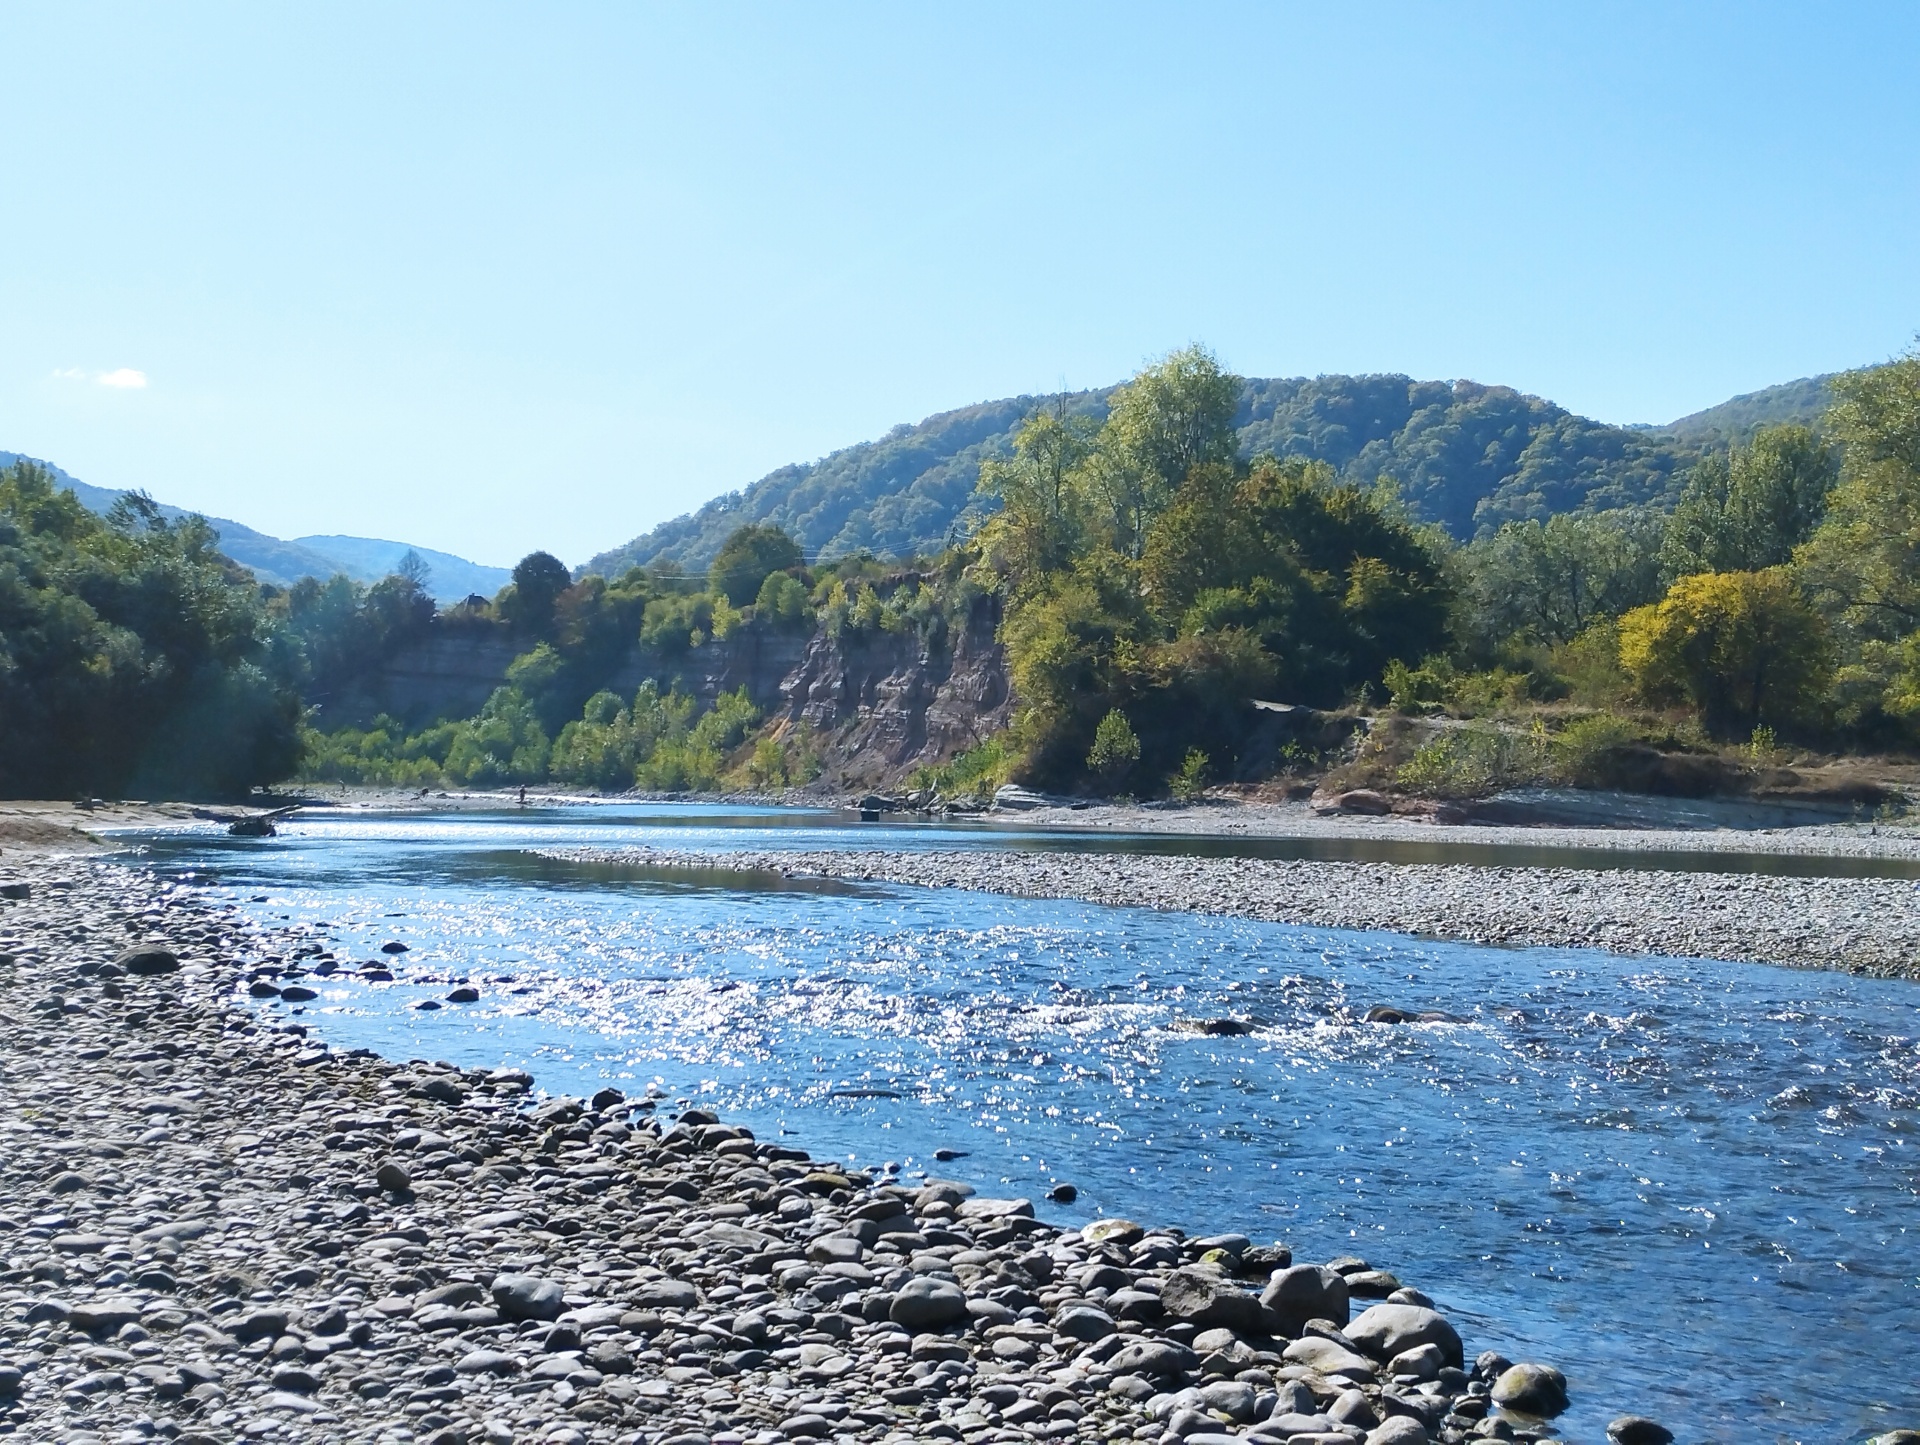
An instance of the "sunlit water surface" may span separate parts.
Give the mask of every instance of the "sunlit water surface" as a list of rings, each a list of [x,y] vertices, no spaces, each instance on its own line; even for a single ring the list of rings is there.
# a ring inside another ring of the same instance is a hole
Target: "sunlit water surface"
[[[846,826],[829,815],[638,805],[548,812],[301,820],[270,840],[229,840],[210,827],[142,837],[140,860],[187,872],[261,922],[306,929],[348,961],[370,958],[389,939],[410,945],[390,985],[310,977],[321,997],[303,1008],[264,1006],[338,1045],[469,1064],[525,1064],[550,1093],[661,1086],[815,1152],[964,1179],[989,1192],[1041,1198],[1056,1180],[1076,1184],[1079,1201],[1040,1210],[1061,1224],[1107,1214],[1286,1241],[1306,1260],[1356,1253],[1437,1296],[1470,1344],[1562,1366],[1576,1402],[1560,1433],[1597,1443],[1609,1417],[1630,1408],[1663,1419],[1685,1440],[1836,1442],[1919,1421],[1920,1157],[1920,988],[1826,973],[1546,949],[1502,950],[1346,931],[887,886],[807,886],[739,873],[698,885],[643,870],[561,864],[525,850],[585,843],[707,848],[1005,846],[1004,833]],[[1373,1003],[1446,1011],[1464,1021],[1402,1028],[1353,1022]],[[1204,1037],[1190,1023],[1229,1015],[1259,1024],[1247,1037]],[[457,980],[479,986],[480,1003],[416,1010]]]

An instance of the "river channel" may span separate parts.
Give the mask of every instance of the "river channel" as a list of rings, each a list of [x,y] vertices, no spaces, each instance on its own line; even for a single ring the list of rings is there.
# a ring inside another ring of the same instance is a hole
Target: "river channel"
[[[1920,992],[1914,984],[1751,965],[1441,943],[1399,936],[879,885],[824,885],[721,872],[707,882],[532,856],[533,848],[632,843],[674,848],[1008,847],[1005,831],[850,824],[821,813],[641,805],[489,814],[308,816],[259,841],[196,827],[129,838],[129,860],[188,875],[263,924],[301,930],[344,965],[403,941],[393,983],[310,975],[318,1000],[261,1009],[341,1047],[531,1069],[546,1092],[658,1088],[815,1152],[1036,1199],[1070,1181],[1079,1199],[1039,1210],[1060,1224],[1107,1214],[1288,1242],[1303,1261],[1354,1253],[1434,1295],[1475,1349],[1560,1365],[1575,1398],[1561,1434],[1598,1445],[1606,1419],[1630,1409],[1663,1420],[1685,1441],[1847,1441],[1920,1420],[1920,1382],[1909,1344],[1920,1332]],[[1354,1022],[1375,1003],[1446,1012],[1462,1021],[1400,1028]],[[1209,1037],[1193,1025],[1227,1015],[1257,1023],[1248,1036]],[[480,1001],[421,1009],[464,981]],[[1166,836],[1097,845],[1210,849]],[[1027,837],[1028,846],[1090,846],[1087,839]]]

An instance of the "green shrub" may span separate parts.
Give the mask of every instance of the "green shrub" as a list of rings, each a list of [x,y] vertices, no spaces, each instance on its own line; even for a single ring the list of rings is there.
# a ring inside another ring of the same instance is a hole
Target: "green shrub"
[[[1188,750],[1180,767],[1169,780],[1169,791],[1172,797],[1183,802],[1190,802],[1202,795],[1206,787],[1206,776],[1209,766],[1208,754],[1196,748]]]
[[[1472,797],[1543,780],[1549,773],[1549,747],[1542,726],[1523,734],[1476,723],[1451,729],[1418,748],[1410,759],[1399,768],[1394,781],[1410,792],[1432,797]]]
[[[1111,788],[1119,784],[1140,760],[1141,742],[1123,713],[1117,708],[1109,711],[1098,724],[1093,744],[1086,758],[1087,768],[1106,786]]]
[[[1641,740],[1641,731],[1625,719],[1609,714],[1598,714],[1576,720],[1552,739],[1553,771],[1558,779],[1577,787],[1607,787],[1612,774],[1610,760],[1616,749]]]
[[[754,605],[755,618],[764,625],[787,631],[812,630],[814,618],[806,587],[796,576],[783,572],[768,574],[757,595]]]

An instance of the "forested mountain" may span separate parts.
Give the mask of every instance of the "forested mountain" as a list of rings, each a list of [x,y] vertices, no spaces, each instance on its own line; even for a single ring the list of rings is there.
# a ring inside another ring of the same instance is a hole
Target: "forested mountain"
[[[1815,425],[1832,402],[1833,374],[1824,374],[1733,397],[1724,403],[1676,420],[1659,430],[1687,442],[1702,443],[1712,441],[1745,443],[1758,427],[1783,423]]]
[[[939,413],[915,425],[898,425],[883,438],[842,449],[818,462],[781,467],[740,493],[727,494],[620,547],[591,559],[584,570],[615,576],[631,564],[671,558],[692,570],[704,569],[732,530],[747,523],[774,521],[799,541],[809,559],[870,551],[880,556],[893,557],[940,551],[958,524],[963,532],[980,516],[982,501],[973,494],[982,460],[1008,454],[1015,429],[1042,398],[1022,396]],[[1104,416],[1106,390],[1069,396],[1068,407]]]
[[[218,537],[220,551],[249,570],[261,581],[286,588],[306,576],[324,580],[341,573],[369,586],[392,572],[409,549],[416,552],[429,566],[428,590],[441,602],[455,602],[476,591],[490,596],[507,582],[510,570],[473,563],[453,555],[400,542],[344,536],[312,536],[289,541],[264,534],[228,518],[207,518]],[[85,508],[103,517],[126,492],[87,484],[50,464],[12,452],[0,451],[0,469],[24,459],[45,468],[59,486],[72,490]],[[187,510],[160,502],[159,513],[172,522],[188,515]]]
[[[1580,417],[1550,402],[1508,388],[1468,382],[1421,382],[1401,375],[1245,380],[1234,423],[1242,453],[1325,460],[1344,478],[1365,482],[1391,476],[1414,511],[1464,539],[1506,520],[1673,500],[1681,474],[1702,450],[1769,422],[1810,420],[1821,408],[1828,378],[1814,378],[1756,392],[1661,428],[1611,426]],[[867,549],[884,558],[937,552],[952,536],[978,525],[985,503],[972,491],[982,459],[1006,456],[1021,418],[1050,399],[1022,396],[941,413],[811,463],[790,465],[589,561],[584,570],[612,575],[632,564],[671,559],[696,572],[705,567],[730,532],[745,523],[774,522],[798,538],[809,557],[831,557]],[[1104,416],[1112,388],[1058,397],[1068,409]]]

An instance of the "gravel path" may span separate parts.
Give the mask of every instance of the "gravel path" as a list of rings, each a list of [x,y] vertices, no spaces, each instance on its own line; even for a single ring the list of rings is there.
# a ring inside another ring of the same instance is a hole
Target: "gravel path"
[[[554,850],[553,857],[674,867],[752,869],[1239,916],[1269,921],[1392,931],[1490,944],[1595,947],[1617,952],[1761,962],[1920,979],[1920,887],[1906,881],[1684,872],[1264,861],[1087,853],[806,851],[686,852],[634,848]]]
[[[1358,1258],[1294,1265],[1285,1248],[1108,1220],[1066,1233],[1035,1220],[1030,1202],[982,1199],[961,1185],[849,1173],[662,1099],[538,1099],[528,1075],[332,1051],[295,1024],[266,1025],[247,1004],[252,991],[300,1002],[307,975],[376,966],[256,929],[187,888],[116,864],[39,858],[0,879],[0,1432],[41,1443],[386,1442],[426,1445],[779,1445],[786,1441],[1151,1442],[1155,1445],[1391,1445],[1548,1437],[1551,1428],[1499,1408],[1561,1404],[1555,1371],[1471,1354],[1426,1297]],[[1091,876],[1099,860],[1058,860]]]

